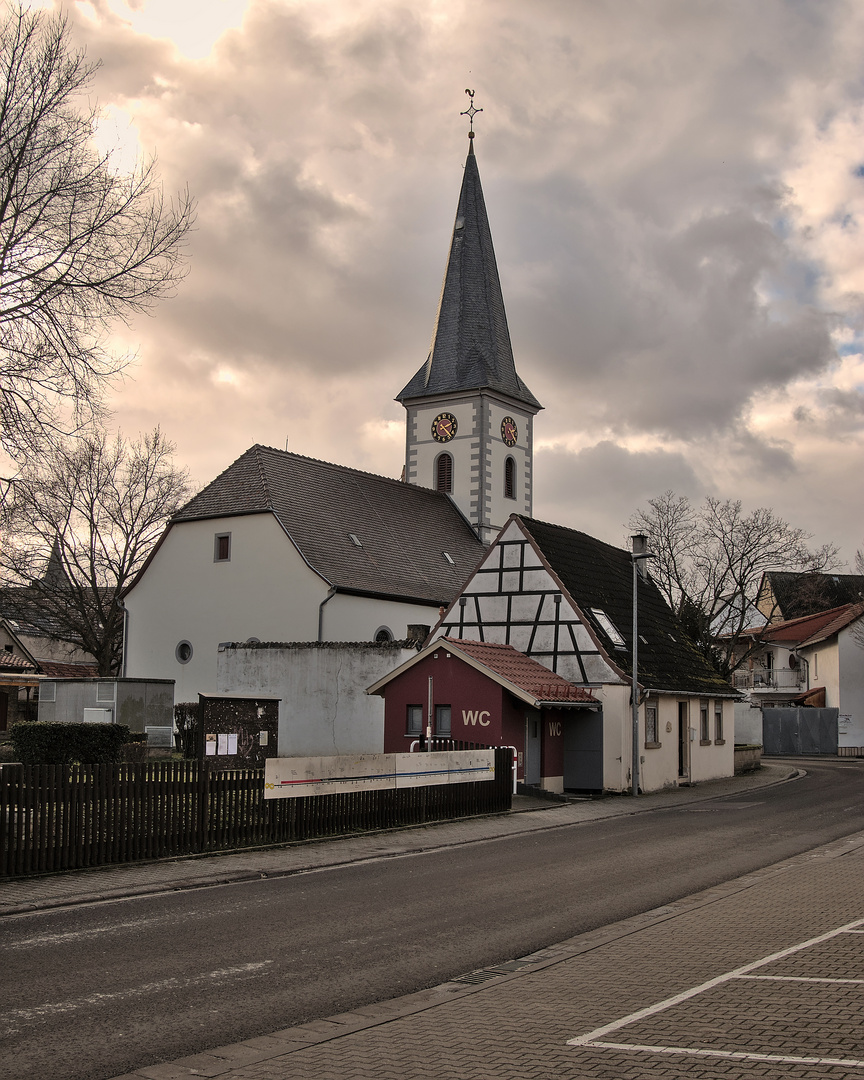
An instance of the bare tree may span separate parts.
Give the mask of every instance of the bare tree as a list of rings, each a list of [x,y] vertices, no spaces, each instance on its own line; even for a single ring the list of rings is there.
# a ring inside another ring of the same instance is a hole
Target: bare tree
[[[50,626],[55,635],[93,655],[102,675],[116,674],[121,668],[123,611],[117,599],[149,556],[166,522],[190,494],[187,471],[172,464],[173,446],[157,429],[133,442],[99,433],[75,439],[70,447],[53,447],[42,462],[23,466],[4,509],[4,534],[0,552],[0,573],[11,586],[1,590],[5,614]]]
[[[661,592],[706,656],[713,659],[721,673],[727,676],[761,644],[743,631],[766,621],[755,606],[763,573],[770,570],[828,570],[838,566],[838,549],[831,544],[812,551],[807,545],[811,535],[792,526],[764,507],[745,514],[741,502],[707,497],[701,506],[695,508],[686,497],[667,491],[634,515],[629,524],[632,531],[646,534],[657,558],[651,561],[650,572]],[[741,650],[742,640],[749,642],[748,648]]]
[[[100,410],[103,384],[121,371],[127,362],[111,355],[104,346],[107,327],[117,319],[128,319],[174,289],[182,275],[181,252],[195,212],[188,193],[166,202],[155,175],[153,159],[125,175],[115,168],[111,153],[99,153],[93,139],[98,113],[85,97],[98,64],[72,48],[66,19],[9,2],[0,27],[0,320],[0,446],[19,464],[49,437],[76,430]]]

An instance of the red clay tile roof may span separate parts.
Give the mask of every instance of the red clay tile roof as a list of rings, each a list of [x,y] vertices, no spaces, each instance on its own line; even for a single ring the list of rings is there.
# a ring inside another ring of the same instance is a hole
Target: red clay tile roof
[[[744,632],[749,636],[755,637],[767,642],[801,644],[805,642],[814,643],[830,636],[864,613],[864,603],[846,604],[813,614],[779,622],[765,626],[751,628]]]
[[[574,703],[599,704],[598,700],[586,689],[571,683],[508,644],[469,641],[464,639],[444,638],[434,644],[440,646],[445,643],[454,653],[462,653],[470,657],[539,701],[546,703]]]
[[[27,658],[11,652],[0,651],[0,670],[5,671],[36,672],[38,669]]]
[[[98,665],[94,663],[79,663],[38,660],[39,666],[45,675],[53,679],[72,678],[97,678],[99,674]]]
[[[815,631],[801,643],[801,647],[815,644],[829,638],[859,618],[864,614],[864,602],[846,605],[842,608],[836,609],[833,618]]]

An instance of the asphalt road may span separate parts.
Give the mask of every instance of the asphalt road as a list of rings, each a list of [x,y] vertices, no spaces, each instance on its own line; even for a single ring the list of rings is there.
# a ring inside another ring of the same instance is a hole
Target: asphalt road
[[[645,911],[864,828],[864,762],[807,760],[807,777],[778,786],[688,806],[425,853],[253,882],[7,917],[0,922],[0,1070],[5,1080],[103,1080],[147,1063],[168,1060],[416,990]]]

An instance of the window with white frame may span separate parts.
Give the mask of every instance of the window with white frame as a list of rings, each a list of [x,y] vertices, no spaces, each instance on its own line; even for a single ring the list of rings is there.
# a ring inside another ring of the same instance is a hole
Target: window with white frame
[[[700,702],[700,742],[705,743],[710,742],[709,721],[709,710],[707,702]]]
[[[657,719],[657,705],[647,705],[645,712],[645,739],[646,745],[653,746],[659,745]]]

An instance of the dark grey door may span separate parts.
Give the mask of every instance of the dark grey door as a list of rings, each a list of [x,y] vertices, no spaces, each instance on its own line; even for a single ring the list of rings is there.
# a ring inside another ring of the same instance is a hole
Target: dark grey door
[[[563,733],[564,747],[563,781],[565,790],[580,792],[603,792],[603,711],[573,710],[564,721]]]

